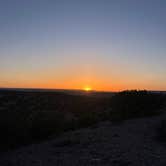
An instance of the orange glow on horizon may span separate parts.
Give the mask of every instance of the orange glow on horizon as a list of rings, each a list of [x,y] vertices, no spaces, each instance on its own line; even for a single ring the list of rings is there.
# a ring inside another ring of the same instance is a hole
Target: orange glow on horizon
[[[162,87],[158,85],[149,85],[149,81],[139,81],[135,79],[127,79],[127,80],[122,77],[114,78],[113,76],[112,78],[107,80],[104,76],[94,76],[92,77],[85,75],[74,76],[70,75],[67,77],[54,78],[41,76],[33,78],[29,77],[21,77],[18,79],[7,80],[0,83],[0,87],[19,88],[31,88],[52,89],[70,89],[89,91],[93,90],[98,91],[119,91],[129,89],[143,89],[152,90],[154,89],[165,90],[165,86],[164,83]]]
[[[87,92],[90,91],[94,90],[97,91],[117,91],[125,89],[121,84],[115,84],[112,80],[112,83],[106,83],[103,81],[99,81],[96,79],[89,81],[83,79],[73,80],[64,80],[61,82],[59,82],[55,80],[51,80],[47,79],[49,80],[35,80],[24,82],[16,82],[5,84],[5,86],[1,85],[1,87],[22,88],[33,88],[50,89],[68,89],[79,90],[81,89]],[[83,86],[83,82],[88,82],[88,85],[85,86],[85,83]],[[128,89],[130,89],[129,87]],[[131,88],[132,90],[132,87]]]

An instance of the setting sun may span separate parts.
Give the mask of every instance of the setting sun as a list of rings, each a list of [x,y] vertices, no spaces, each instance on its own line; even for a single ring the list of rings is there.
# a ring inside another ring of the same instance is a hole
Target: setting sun
[[[88,86],[83,89],[86,91],[91,91],[92,89],[92,88]]]

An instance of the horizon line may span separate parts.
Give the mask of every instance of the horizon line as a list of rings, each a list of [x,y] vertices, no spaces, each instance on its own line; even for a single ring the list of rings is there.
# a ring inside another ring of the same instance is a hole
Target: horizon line
[[[82,89],[68,89],[54,88],[39,88],[31,87],[33,88],[25,87],[26,88],[22,87],[0,87],[0,90],[6,89],[7,91],[7,89],[12,90],[41,90],[56,91],[85,91]],[[140,91],[138,90],[143,90],[155,92],[166,92],[166,90],[154,90],[140,89],[125,89],[121,90],[114,91],[108,90],[91,90],[91,92],[120,92],[130,90],[136,90]]]

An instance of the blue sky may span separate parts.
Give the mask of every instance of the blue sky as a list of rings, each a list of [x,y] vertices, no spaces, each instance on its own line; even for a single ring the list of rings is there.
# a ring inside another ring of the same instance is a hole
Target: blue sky
[[[102,90],[113,90],[130,89],[134,88],[139,89],[147,89],[166,90],[166,57],[165,55],[166,49],[165,45],[166,41],[166,0],[27,0],[1,0],[0,5],[0,87],[21,87],[66,88],[81,88],[86,85],[92,86],[93,89]]]

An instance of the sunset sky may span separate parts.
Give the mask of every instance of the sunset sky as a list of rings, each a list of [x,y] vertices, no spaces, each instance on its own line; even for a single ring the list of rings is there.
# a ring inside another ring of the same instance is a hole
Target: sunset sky
[[[95,90],[115,91],[119,90],[132,89],[166,90],[166,0],[0,0],[0,87],[42,88],[79,89],[89,87]]]

